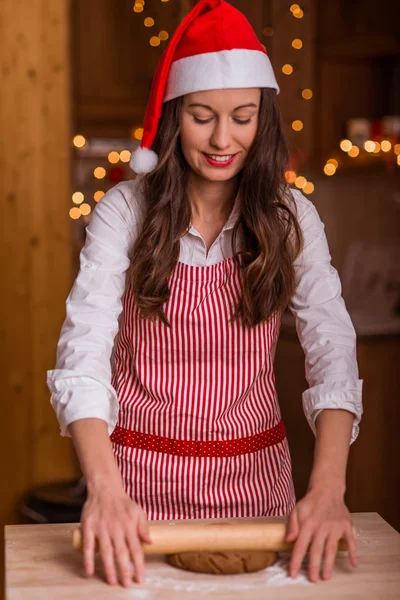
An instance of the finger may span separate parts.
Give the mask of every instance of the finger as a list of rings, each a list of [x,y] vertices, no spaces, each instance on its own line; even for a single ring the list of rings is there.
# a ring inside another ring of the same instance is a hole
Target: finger
[[[325,554],[323,572],[323,580],[330,580],[333,570],[337,553],[338,547],[338,536],[332,535],[328,537],[325,548]]]
[[[112,543],[110,538],[108,534],[103,533],[99,535],[99,547],[103,566],[105,575],[107,580],[110,585],[115,585],[118,583],[114,559],[114,552]]]
[[[135,578],[137,583],[144,583],[145,579],[145,568],[144,555],[143,550],[136,531],[132,532],[134,533],[127,535],[127,543],[134,566],[135,572]]]
[[[289,542],[293,541],[297,538],[299,531],[299,527],[298,516],[296,507],[295,507],[292,512],[289,519],[288,532],[287,530],[286,541]]]
[[[346,540],[347,539],[349,558],[350,556],[350,561],[353,567],[357,567],[358,565],[356,542],[354,534],[351,526],[350,526],[347,531],[345,535]]]
[[[299,534],[293,549],[292,554],[290,565],[289,573],[291,577],[296,577],[303,562],[304,556],[307,551],[312,535],[312,530],[303,528]]]
[[[144,541],[151,544],[152,542],[151,538],[150,537],[150,532],[147,517],[143,514],[142,514],[139,519],[138,524],[138,532],[143,541]]]
[[[95,538],[94,534],[92,530],[88,528],[82,528],[83,538],[83,558],[84,568],[88,576],[92,576],[94,572],[94,562],[95,542]]]
[[[129,588],[132,584],[132,577],[133,573],[131,565],[130,555],[128,547],[125,541],[125,538],[121,535],[116,535],[113,539],[113,543],[115,552],[116,560],[121,581],[124,587]]]
[[[309,554],[308,572],[310,581],[317,582],[319,578],[321,566],[321,562],[324,550],[325,543],[327,535],[322,533],[318,533],[320,534],[315,534],[314,538],[313,538]]]

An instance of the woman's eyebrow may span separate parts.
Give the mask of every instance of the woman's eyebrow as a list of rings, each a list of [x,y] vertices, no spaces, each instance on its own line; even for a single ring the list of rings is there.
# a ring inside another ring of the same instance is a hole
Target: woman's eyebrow
[[[207,109],[213,112],[213,110],[210,106],[198,103],[193,103],[189,105],[189,109],[191,107],[202,107]],[[248,103],[250,104],[242,105],[240,106],[235,108],[233,112],[234,112],[240,109],[250,107],[258,108],[256,104],[252,103]]]

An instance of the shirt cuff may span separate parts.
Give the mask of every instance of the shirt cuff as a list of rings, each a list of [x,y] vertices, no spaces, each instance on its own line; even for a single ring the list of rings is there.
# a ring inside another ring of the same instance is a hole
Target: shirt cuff
[[[325,383],[314,386],[303,392],[302,399],[304,412],[308,422],[315,436],[316,436],[316,420],[320,412],[325,409],[340,409],[347,410],[355,415],[352,429],[350,445],[355,441],[359,433],[359,425],[363,411],[362,404],[362,394],[363,380],[357,380],[355,381],[338,381]]]
[[[60,435],[66,437],[72,437],[68,429],[68,425],[76,420],[84,418],[98,418],[106,421],[108,428],[108,435],[111,435],[117,423],[119,406],[117,394],[106,387],[101,383],[90,377],[86,376],[81,376],[69,377],[62,379],[53,380],[51,371],[48,371],[47,380],[47,384],[51,392],[51,397],[50,402],[56,414],[60,427]]]

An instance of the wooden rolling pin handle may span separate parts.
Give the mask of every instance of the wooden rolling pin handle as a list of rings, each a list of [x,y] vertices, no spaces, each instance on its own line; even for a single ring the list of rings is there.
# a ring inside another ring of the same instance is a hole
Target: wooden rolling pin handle
[[[172,554],[181,552],[200,551],[250,551],[265,550],[278,552],[291,551],[295,542],[286,543],[287,523],[223,523],[209,524],[189,523],[185,521],[179,523],[160,523],[159,521],[155,524],[149,523],[149,529],[151,544],[142,543],[142,548],[145,554]],[[81,527],[73,529],[73,547],[75,551],[83,552]],[[348,550],[346,539],[340,539],[337,550],[343,551]],[[95,553],[100,550],[96,539]],[[356,531],[353,526],[353,534],[356,535]]]

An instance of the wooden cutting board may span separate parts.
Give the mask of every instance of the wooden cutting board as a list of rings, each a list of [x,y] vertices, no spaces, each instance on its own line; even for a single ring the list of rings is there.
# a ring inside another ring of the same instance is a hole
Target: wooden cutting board
[[[214,598],[230,600],[234,598],[269,599],[344,599],[400,599],[400,535],[376,513],[353,513],[352,518],[357,531],[357,542],[359,565],[355,570],[351,567],[346,552],[337,557],[334,573],[330,581],[313,584],[307,581],[306,558],[297,582],[287,579],[286,567],[289,556],[281,555],[278,565],[257,573],[229,576],[188,573],[168,565],[162,555],[146,556],[146,582],[128,589],[108,586],[103,577],[100,556],[97,557],[96,575],[90,578],[85,576],[82,564],[82,555],[72,549],[72,532],[77,524],[19,525],[5,526],[6,600],[60,600],[76,598],[101,600],[110,598],[114,600],[131,598],[172,600],[179,596],[180,600],[199,598],[206,594],[207,600]],[[248,522],[286,521],[286,518],[247,518]],[[201,521],[219,522],[218,518]]]

